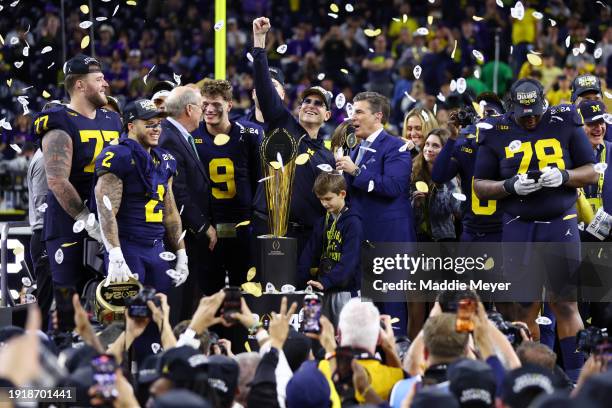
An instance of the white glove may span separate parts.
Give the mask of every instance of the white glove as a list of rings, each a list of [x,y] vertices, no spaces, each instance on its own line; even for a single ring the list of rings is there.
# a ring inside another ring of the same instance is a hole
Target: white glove
[[[177,258],[176,265],[174,270],[169,270],[166,272],[173,280],[175,287],[182,285],[186,280],[189,274],[188,263],[188,258],[185,249],[179,249],[176,253]]]
[[[85,225],[85,229],[90,237],[101,243],[103,242],[102,236],[99,224],[97,220],[93,217],[93,223],[89,222],[91,213],[88,208],[84,208],[77,216],[77,221],[82,221]]]
[[[532,179],[527,178],[527,174],[520,174],[505,181],[504,186],[505,190],[509,193],[512,193],[523,196],[523,195],[527,195],[541,189],[542,187],[541,183],[536,181]]]
[[[122,251],[120,247],[113,247],[109,252],[109,260],[108,273],[104,285],[106,288],[110,283],[123,282],[127,282],[131,278],[136,278],[134,274],[130,271],[129,267],[125,261]]]
[[[558,187],[562,185],[567,179],[564,180],[565,177],[569,178],[566,171],[563,171],[556,167],[547,167],[542,168],[542,175],[540,178],[540,184],[544,187]]]

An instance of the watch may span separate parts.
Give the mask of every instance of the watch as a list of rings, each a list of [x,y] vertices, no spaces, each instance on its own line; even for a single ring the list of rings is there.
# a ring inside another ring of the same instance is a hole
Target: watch
[[[352,175],[355,177],[358,177],[359,176],[361,172],[361,168],[359,167],[357,167],[355,171],[354,171]]]

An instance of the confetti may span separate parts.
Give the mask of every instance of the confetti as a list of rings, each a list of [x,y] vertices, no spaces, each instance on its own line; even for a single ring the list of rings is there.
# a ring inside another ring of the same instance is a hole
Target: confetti
[[[604,174],[608,166],[607,163],[598,163],[594,165],[594,171],[600,174]]]
[[[553,26],[553,27],[557,25],[555,24],[557,24],[555,20],[549,18],[549,23],[550,21],[551,26]]]
[[[482,62],[484,61],[484,57],[482,53],[481,52],[477,50],[473,50],[472,53],[475,58],[479,61]]]
[[[606,113],[602,115],[604,120],[607,124],[612,124],[612,114]]]
[[[159,343],[152,343],[151,346],[153,353],[156,354],[160,351],[161,347]]]
[[[483,18],[479,16],[475,16],[475,14],[472,18],[474,21],[479,22],[483,20]]]
[[[179,75],[175,73],[173,73],[173,77],[174,81],[176,84],[176,86],[180,86],[181,82],[181,75]]]
[[[67,243],[64,243],[60,246],[63,248],[65,248],[73,246],[77,244],[79,242],[71,242]]]
[[[19,69],[20,68],[22,67],[23,63],[23,61],[16,61],[15,63],[14,61],[14,66]]]
[[[1,127],[7,130],[12,130],[12,128],[9,122],[6,121],[6,118],[2,118],[1,120],[0,118],[0,127]]]
[[[247,52],[246,56],[249,61],[252,62],[254,61],[254,59],[251,53],[249,52]]]
[[[338,14],[332,13],[327,13],[328,16],[332,18],[336,19],[338,18]]]
[[[310,155],[307,153],[303,153],[299,155],[298,155],[295,160],[296,165],[302,165],[306,163],[310,159]]]
[[[278,54],[284,54],[287,50],[287,45],[285,44],[281,44],[283,45],[278,46],[276,50]]]
[[[606,98],[612,99],[612,93],[608,92],[609,91],[604,91],[604,96],[605,94]]]
[[[41,54],[45,54],[51,51],[52,51],[52,47],[50,46],[46,46],[41,50]]]
[[[453,92],[455,91],[457,87],[457,83],[456,80],[452,79],[449,85],[449,88],[452,93]]]
[[[485,122],[480,122],[475,126],[478,128],[488,130],[488,129],[492,129],[493,127],[494,126],[489,123]]]
[[[579,47],[578,47],[581,54],[585,52],[586,51],[586,47],[584,43],[580,43]]]
[[[473,74],[475,78],[480,79],[480,74],[481,76],[480,69],[478,68],[476,69],[475,69]]]
[[[99,16],[101,17],[96,17],[96,21],[101,22],[106,21],[107,19],[107,17],[103,16]]]
[[[454,42],[454,45],[453,50],[451,54],[451,59],[454,59],[456,50],[457,49],[457,45],[458,43],[456,39]]]
[[[10,146],[17,154],[21,154],[22,152],[22,151],[21,147],[17,144],[10,144]]]
[[[352,4],[346,4],[345,6],[345,10],[350,13],[354,11],[354,8]]]
[[[542,65],[542,60],[540,56],[532,53],[528,53],[527,55],[527,59],[531,65],[538,66]]]
[[[54,257],[57,264],[61,264],[62,263],[64,259],[64,255],[62,250],[60,247],[55,253]]]
[[[511,8],[511,16],[516,19],[521,20],[524,18],[524,7],[522,3],[523,2],[518,1],[517,2],[514,7],[515,8]]]
[[[462,77],[457,80],[457,87],[456,89],[459,94],[463,94],[466,91],[467,87],[467,83],[465,79],[465,78]]]
[[[413,70],[413,74],[415,79],[419,79],[422,72],[422,67],[420,65],[416,65]]]
[[[374,49],[372,48],[368,48],[368,51],[372,53],[374,52]]]
[[[242,290],[248,294],[252,295],[256,297],[261,297],[262,295],[262,290],[261,283],[257,282],[258,283],[252,282],[247,282],[241,285]]]
[[[511,44],[509,52],[511,56],[513,53],[513,47]]]
[[[317,79],[320,81],[322,81],[325,77],[325,73],[320,73],[317,75]]]
[[[344,74],[347,75],[349,74],[349,71],[345,68],[343,68],[339,70]]]
[[[565,44],[566,48],[569,48],[570,46],[571,41],[571,37],[569,34],[565,39]]]
[[[586,41],[592,44],[595,44],[595,41],[594,40],[590,38],[586,38]]]
[[[400,152],[406,152],[408,148],[409,144],[410,143],[405,143],[405,144],[401,146],[398,150]]]
[[[23,286],[28,287],[32,286],[32,284],[31,280],[27,277],[23,277],[21,281],[22,281]]]
[[[50,93],[45,90],[43,90],[42,94],[43,98],[48,99],[51,95]]]
[[[415,184],[417,191],[424,193],[428,193],[429,189],[427,183],[426,183],[422,181],[417,181]]]
[[[85,229],[85,222],[82,220],[78,220],[73,224],[73,228],[72,228],[74,233],[77,234],[81,232]]]
[[[343,93],[339,93],[336,97],[335,100],[335,104],[338,109],[342,109],[344,107],[346,100],[346,98],[344,94]]]
[[[429,34],[429,30],[428,29],[424,27],[421,27],[416,30],[416,33],[420,35],[425,36]]]
[[[253,280],[256,274],[256,269],[255,267],[251,267],[247,272],[247,276],[246,278],[248,282],[252,281]]]
[[[425,121],[425,122],[429,122],[430,120],[430,118],[428,114],[425,110],[422,110],[421,113],[421,115]]]
[[[24,47],[22,51],[22,55],[26,57],[30,56],[29,55],[29,51],[30,47],[28,46],[26,47]]]
[[[550,325],[552,324],[552,320],[549,318],[545,316],[538,316],[535,321],[537,325]]]
[[[383,31],[379,28],[377,29],[369,29],[369,28],[364,30],[364,34],[368,37],[375,37],[381,34],[382,32]]]
[[[416,102],[416,99],[406,91],[404,93],[405,97],[406,97],[412,102]]]
[[[375,186],[374,181],[375,180],[370,180],[368,184],[367,192],[369,192],[373,191]]]
[[[337,13],[339,12],[339,7],[335,3],[331,3],[329,7],[332,12]]]
[[[177,242],[177,244],[181,242],[184,238],[186,234],[187,230],[184,230],[180,236]]]
[[[95,220],[95,215],[94,213],[90,213],[88,216],[86,223],[86,226],[93,227],[95,223],[96,219]]]
[[[260,183],[266,180],[273,178],[273,176],[267,176],[269,177],[265,177],[259,180],[258,179],[258,183]]]
[[[170,261],[174,261],[176,259],[176,255],[174,253],[167,251],[159,253],[159,256],[162,260],[170,262]]]
[[[467,198],[464,194],[457,192],[455,192],[451,194],[455,199],[462,202],[467,200]]]
[[[49,69],[55,65],[55,62],[53,62],[46,68]]]
[[[402,21],[398,18],[393,17],[392,20],[396,22],[400,22]]]
[[[89,9],[88,5],[84,4],[80,6],[80,10],[83,14],[87,14],[89,13]]]
[[[180,209],[179,214],[180,215],[182,215],[184,208],[184,204],[183,204]]]
[[[433,23],[434,17],[430,15],[427,17],[427,21],[428,25],[432,25]]]
[[[347,103],[345,107],[345,110],[347,114],[348,118],[352,118],[354,113],[354,108],[352,104],[351,103]]]
[[[274,169],[277,170],[281,169],[281,164],[277,161],[272,161],[268,164]]]
[[[12,37],[9,44],[14,45],[18,44],[19,40],[18,37]]]
[[[446,98],[442,93],[441,91],[436,97],[436,98],[442,102],[445,102]]]
[[[495,264],[494,259],[491,257],[489,257],[485,262],[483,268],[485,270],[489,270],[493,269],[493,268]]]
[[[137,2],[133,0],[130,0],[126,1],[126,4],[132,6],[136,6],[137,4]]]
[[[402,17],[402,21],[405,25],[406,22],[407,24],[408,18],[407,14],[403,14]]]
[[[496,0],[496,4],[500,7],[503,8],[504,6],[503,0]]]
[[[103,203],[107,210],[111,211],[112,209],[112,204],[108,196],[104,195],[103,198]]]
[[[513,140],[508,146],[510,151],[514,153],[519,151],[521,147],[522,143],[520,140]]]
[[[47,203],[43,203],[43,204],[38,207],[37,206],[37,211],[38,211],[42,213],[44,213],[48,207],[48,204]]]
[[[4,39],[1,34],[0,37],[0,44],[3,45],[5,44]]]
[[[84,21],[79,24],[79,27],[83,29],[88,29],[93,23],[91,21],[87,20],[88,21]]]
[[[81,42],[81,49],[85,49],[89,45],[90,41],[90,37],[91,36],[87,35],[85,36],[84,36]]]
[[[29,113],[28,104],[29,104],[28,97],[22,95],[17,98],[18,102],[21,104],[25,115]]]
[[[114,10],[112,14],[112,17],[114,17],[117,12],[119,8],[119,4],[118,3]]]
[[[599,59],[602,55],[603,51],[601,47],[596,48],[593,55],[595,59]]]
[[[578,56],[580,53],[580,52],[579,48],[576,47],[572,49],[572,53],[574,56]]]
[[[317,166],[321,171],[330,172],[334,170],[329,164],[325,163]]]
[[[533,17],[539,20],[541,20],[543,18],[543,14],[542,13],[537,11],[533,11],[532,14]]]
[[[281,168],[285,167],[284,166],[283,160],[281,155],[280,152],[277,152],[276,159],[277,157],[277,162],[279,163]]]
[[[216,31],[220,31],[224,26],[224,21],[222,20],[215,22],[214,29]]]

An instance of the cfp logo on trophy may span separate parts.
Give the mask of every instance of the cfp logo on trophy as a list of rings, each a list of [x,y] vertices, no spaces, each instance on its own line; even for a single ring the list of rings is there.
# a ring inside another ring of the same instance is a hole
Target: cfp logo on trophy
[[[272,247],[274,251],[278,251],[280,248],[280,242],[277,240],[275,240],[274,242],[273,240]]]
[[[271,245],[271,249],[268,254],[268,255],[277,256],[283,256],[285,252],[281,251],[281,244],[279,240],[274,240]]]

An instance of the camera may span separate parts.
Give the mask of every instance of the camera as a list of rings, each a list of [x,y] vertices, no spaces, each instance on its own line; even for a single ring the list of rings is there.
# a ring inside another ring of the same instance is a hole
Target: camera
[[[592,326],[582,330],[579,330],[576,336],[576,342],[578,351],[590,354],[593,353],[597,354],[597,352],[601,347],[608,344],[608,334],[606,328],[600,328]]]
[[[161,302],[159,298],[155,296],[156,292],[154,288],[148,287],[143,287],[135,297],[128,299],[126,303],[128,308],[128,316],[134,318],[142,318],[146,317],[150,318],[152,317],[152,313],[147,304],[149,300],[153,302],[156,307],[161,307]]]
[[[462,127],[465,127],[474,124],[476,120],[476,116],[474,112],[472,110],[465,107],[461,107],[456,113],[456,116],[458,124]]]
[[[511,344],[514,349],[515,349],[522,343],[523,339],[521,332],[522,327],[520,326],[504,320],[503,316],[497,312],[489,312],[488,315],[489,320],[493,322],[497,329],[501,331],[506,337]]]

